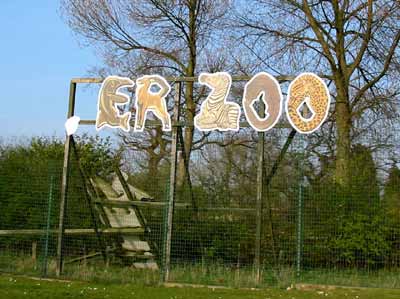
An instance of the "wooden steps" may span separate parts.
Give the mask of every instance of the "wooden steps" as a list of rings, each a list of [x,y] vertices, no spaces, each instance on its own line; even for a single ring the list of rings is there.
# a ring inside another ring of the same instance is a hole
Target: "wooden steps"
[[[98,177],[91,180],[93,185],[97,190],[98,198],[95,202],[97,211],[99,212],[102,224],[113,229],[120,229],[125,230],[134,229],[141,230],[142,233],[133,235],[122,232],[118,235],[115,235],[114,241],[117,248],[115,252],[123,261],[130,264],[136,268],[158,270],[158,266],[155,261],[154,248],[145,237],[145,233],[150,231],[139,208],[135,203],[144,200],[153,200],[150,196],[144,192],[126,183],[127,177],[120,173],[116,175],[111,184]]]

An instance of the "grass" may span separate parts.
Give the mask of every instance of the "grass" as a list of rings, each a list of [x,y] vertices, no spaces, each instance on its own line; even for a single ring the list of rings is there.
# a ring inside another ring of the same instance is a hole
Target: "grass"
[[[330,285],[339,285],[344,286],[363,287],[386,288],[400,288],[400,269],[396,269],[390,270],[386,269],[371,271],[366,270],[344,269],[320,269],[318,270],[314,270],[304,271],[301,277],[300,281],[306,283]]]
[[[254,279],[254,272],[252,267],[243,267],[238,270],[222,265],[212,265],[204,266],[196,264],[194,265],[184,265],[180,264],[172,268],[171,275],[171,281],[199,284],[212,285],[222,285],[232,287],[272,287],[285,288],[296,283],[301,283],[358,287],[391,288],[400,288],[400,270],[377,270],[373,271],[350,269],[318,269],[302,271],[300,277],[297,277],[295,269],[290,267],[281,266],[275,269],[262,270],[261,277],[263,278],[259,284],[255,284]]]
[[[112,298],[163,299],[237,299],[312,299],[316,298],[343,299],[396,299],[400,298],[400,290],[378,289],[343,289],[339,288],[331,290],[314,289],[305,291],[292,289],[288,290],[284,289],[270,289],[254,290],[232,289],[204,288],[170,288],[160,287],[140,286],[133,284],[114,284],[79,282],[35,280],[28,278],[2,274],[0,277],[0,298],[6,298],[10,299],[19,298],[41,299],[78,298],[92,299],[97,298]]]
[[[237,288],[241,288],[245,287],[249,288],[254,287],[268,287],[272,286],[279,287],[288,287],[296,281],[295,273],[291,268],[285,267],[280,268],[278,271],[262,271],[262,281],[258,284],[255,283],[255,272],[253,266],[244,266],[238,269],[237,268],[219,264],[179,264],[177,265],[172,265],[170,279],[174,281],[186,283],[210,285],[220,285]]]
[[[262,270],[262,281],[257,285],[254,280],[254,269],[250,266],[238,268],[218,264],[198,263],[196,264],[184,264],[172,265],[169,281],[174,282],[207,285],[217,285],[235,288],[269,287],[286,288],[296,283],[302,283],[328,285],[336,285],[358,287],[400,288],[400,270],[385,270],[373,271],[324,269],[304,271],[300,278],[296,277],[294,269],[289,267],[282,266],[275,269]],[[126,266],[111,263],[108,267],[100,260],[93,260],[86,263],[77,263],[65,265],[64,270],[64,278],[97,283],[134,284],[138,286],[153,286],[159,283],[160,271],[141,270]],[[0,256],[0,269],[9,273],[36,276],[42,276],[42,262],[39,258],[35,264],[30,256],[21,254],[7,255],[3,252]],[[51,258],[48,264],[48,277],[55,277],[55,259]]]

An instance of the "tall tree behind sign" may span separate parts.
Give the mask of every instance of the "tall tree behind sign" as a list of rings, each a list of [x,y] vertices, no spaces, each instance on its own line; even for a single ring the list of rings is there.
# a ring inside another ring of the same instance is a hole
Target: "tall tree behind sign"
[[[336,157],[335,174],[336,182],[347,188],[350,182],[350,162],[352,141],[361,131],[360,123],[364,123],[364,128],[377,124],[383,126],[384,115],[393,112],[392,104],[399,94],[400,88],[398,83],[400,51],[399,47],[400,35],[400,2],[384,0],[352,1],[298,1],[294,0],[280,1],[270,1],[256,0],[240,4],[234,20],[240,29],[246,28],[246,32],[241,36],[244,43],[250,49],[256,59],[261,59],[266,65],[275,69],[277,73],[289,73],[288,67],[293,66],[292,73],[307,71],[315,72],[332,81],[331,90],[334,97],[334,130],[330,130],[336,135]]]

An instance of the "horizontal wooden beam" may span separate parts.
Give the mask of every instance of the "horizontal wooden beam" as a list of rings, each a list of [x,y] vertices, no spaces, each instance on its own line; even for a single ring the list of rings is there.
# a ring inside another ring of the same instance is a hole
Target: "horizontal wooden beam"
[[[95,257],[103,255],[102,254],[102,252],[97,252],[95,253],[94,253],[78,257],[64,262],[64,264],[67,264],[77,262],[84,260],[90,259]]]
[[[144,229],[140,227],[136,228],[109,228],[99,229],[99,232],[105,234],[117,234],[138,235],[144,233]],[[0,236],[28,235],[41,235],[46,233],[46,230],[40,229],[21,229],[17,230],[0,230]],[[67,235],[88,235],[95,234],[95,229],[65,229],[64,233]],[[57,234],[58,230],[53,229],[48,232],[51,234]]]
[[[167,202],[154,201],[130,201],[108,200],[102,201],[94,201],[97,203],[105,206],[122,207],[128,207],[134,205],[141,207],[154,208],[164,208]],[[231,207],[233,208],[225,207],[199,207],[198,210],[199,212],[203,211],[207,212],[207,211],[230,212],[254,212],[257,210],[254,208],[239,208]],[[192,205],[189,203],[175,203],[175,208],[182,209],[191,209]]]
[[[71,83],[85,84],[102,83],[104,80],[104,78],[100,78],[96,77],[98,78],[75,78],[71,79]],[[165,77],[166,80],[172,82],[196,82],[198,81],[198,77],[172,77],[169,76]],[[282,75],[284,76],[278,76],[274,77],[279,81],[277,82],[285,82],[293,80],[296,76],[288,76]],[[232,81],[246,81],[250,80],[253,76],[232,76]],[[132,78],[130,79],[134,80],[137,78]]]
[[[195,125],[191,122],[187,122],[181,121],[180,122],[172,123],[173,128],[174,127],[192,127]],[[159,121],[151,120],[146,120],[145,125],[148,127],[161,127],[162,125],[163,124]],[[274,126],[274,128],[278,128],[282,129],[287,128],[292,128],[290,124],[286,122],[284,123],[279,123]],[[96,120],[80,120],[79,123],[81,125],[94,125],[96,124]],[[249,122],[244,121],[239,123],[239,127],[242,128],[248,128],[252,126],[248,123]],[[131,125],[133,128],[135,119],[131,119]]]
[[[153,201],[130,201],[110,200],[105,200],[101,201],[99,200],[94,201],[98,204],[106,206],[126,207],[134,205],[134,206],[145,207],[164,207],[167,203],[168,202],[163,202],[157,201],[159,202]],[[176,203],[175,205],[182,208],[190,208],[191,206],[190,204],[186,203]]]

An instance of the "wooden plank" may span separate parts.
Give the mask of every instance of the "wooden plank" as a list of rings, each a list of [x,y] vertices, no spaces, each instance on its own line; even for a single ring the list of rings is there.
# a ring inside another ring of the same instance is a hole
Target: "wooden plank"
[[[94,253],[78,257],[64,262],[64,264],[67,264],[76,262],[84,260],[93,258],[99,256],[103,255],[102,254],[102,252],[97,252],[95,253]]]
[[[64,264],[67,264],[77,262],[82,260],[94,258],[94,257],[99,256],[103,254],[102,252],[95,252],[86,255],[75,258],[72,259],[64,262]],[[111,248],[106,250],[106,253],[110,253],[115,252],[115,248]]]
[[[119,256],[132,258],[139,259],[150,260],[154,260],[155,256],[153,255],[149,255],[139,254],[135,252],[131,252],[127,251],[122,254],[119,254]]]
[[[152,250],[151,249],[147,241],[140,240],[138,237],[139,236],[125,236],[123,237],[124,241],[121,245],[122,249],[129,251],[140,252],[149,252]]]
[[[198,208],[198,211],[202,212],[214,212],[212,211],[219,212],[223,212],[227,213],[234,212],[256,212],[256,209],[254,208],[223,208],[219,207],[212,208],[214,207],[209,207],[201,208],[202,207]]]
[[[111,227],[144,227],[140,222],[137,216],[133,207],[128,208],[116,207],[103,207],[105,213],[107,217]]]
[[[98,229],[99,232],[103,234],[118,234],[135,235],[139,235],[144,233],[144,229],[140,227],[136,228],[110,228]],[[40,229],[20,229],[18,230],[0,230],[0,236],[5,236],[26,235],[44,235],[46,232],[46,230]],[[87,235],[96,234],[96,231],[93,229],[64,229],[64,235]],[[56,235],[59,231],[56,229],[49,230],[49,234]]]
[[[37,241],[33,241],[32,244],[32,252],[31,250],[32,258],[32,263],[35,264],[36,264],[37,258]]]
[[[144,228],[142,227],[138,227],[136,228],[108,228],[100,229],[100,232],[104,234],[121,234],[136,235],[143,234],[144,232]],[[91,234],[94,231],[91,229],[87,229],[88,232],[86,232]],[[68,233],[67,229],[66,232],[67,233]]]
[[[172,122],[172,127],[193,127],[195,123],[191,122],[180,121],[178,122]],[[146,120],[146,127],[161,127],[162,123],[156,120]],[[279,129],[292,128],[290,124],[287,122],[283,122],[285,123],[279,123],[274,126],[275,129]],[[80,120],[79,124],[82,125],[94,125],[96,124],[96,120]],[[246,121],[241,121],[239,124],[240,128],[249,128],[252,126]],[[134,125],[135,119],[134,118],[130,120],[132,128]]]
[[[74,78],[70,81],[73,83],[88,84],[98,83],[102,83],[104,80],[104,78]],[[198,82],[198,77],[172,77],[168,76],[164,78],[168,81],[178,83],[183,82]],[[278,76],[274,77],[279,81],[277,82],[285,82],[294,80],[295,76],[288,76],[284,75],[282,76]],[[253,76],[232,76],[232,81],[246,81],[250,80]],[[136,78],[131,78],[134,82]]]
[[[141,207],[149,208],[160,209],[164,208],[169,202],[151,201],[129,201],[107,200],[103,200],[101,201],[99,200],[95,202],[104,206],[123,207],[129,207],[135,205]],[[198,212],[214,212],[212,211],[219,212],[255,212],[257,208],[248,208],[226,207],[198,207]],[[192,209],[192,205],[189,203],[176,203],[175,201],[174,206],[175,209]],[[278,211],[280,209],[273,209]]]
[[[156,262],[152,261],[147,261],[145,262],[135,262],[133,263],[133,267],[137,269],[145,269],[154,270],[158,270],[158,266]]]
[[[173,126],[172,131],[171,156],[169,191],[168,211],[167,216],[167,226],[165,244],[164,248],[163,273],[163,282],[167,282],[169,280],[170,264],[171,247],[172,239],[172,232],[174,209],[175,198],[176,178],[177,158],[178,128]],[[173,113],[173,122],[178,122],[179,120],[180,107],[181,87],[181,83],[179,82],[175,84],[175,99]]]
[[[104,78],[72,78],[71,81],[73,83],[85,84],[94,83],[102,83],[104,80]]]
[[[124,191],[124,192],[130,201],[134,201],[136,199],[132,193],[124,177],[118,166],[115,166],[115,171]],[[142,227],[144,227],[147,232],[151,233],[150,229],[148,227],[147,222],[144,216],[138,208],[137,206],[133,206],[135,211],[135,215],[140,223]]]
[[[96,203],[106,206],[111,206],[130,207],[135,206],[144,207],[148,207],[163,208],[169,203],[167,202],[146,201],[128,201],[108,200],[102,200],[100,201],[96,201]],[[184,203],[177,203],[174,205],[184,208],[190,208],[192,204]]]
[[[59,224],[57,246],[57,257],[56,274],[59,278],[62,272],[63,250],[64,220],[67,202],[67,195],[69,175],[70,161],[70,155],[72,136],[67,136],[65,144],[64,151],[63,171],[62,175],[61,196],[60,201],[59,220]],[[75,105],[76,87],[76,83],[71,82],[70,86],[69,97],[69,104],[68,108],[67,119],[74,115]]]

